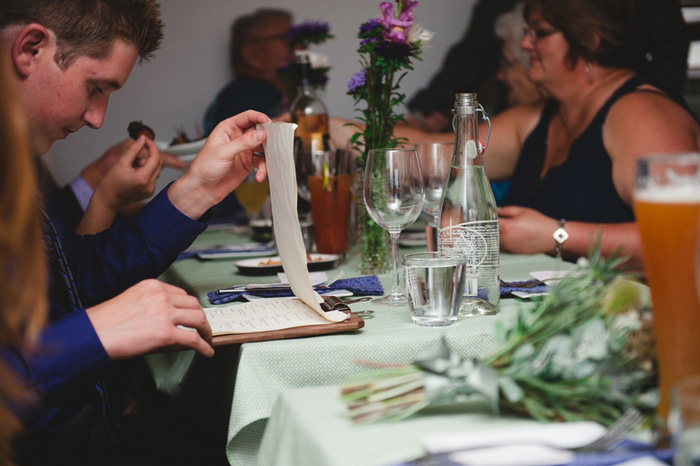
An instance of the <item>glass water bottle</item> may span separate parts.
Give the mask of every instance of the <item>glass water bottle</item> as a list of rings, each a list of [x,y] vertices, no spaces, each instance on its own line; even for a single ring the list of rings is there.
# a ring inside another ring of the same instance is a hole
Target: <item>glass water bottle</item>
[[[476,93],[458,93],[455,100],[453,125],[456,135],[456,140],[450,172],[443,193],[438,224],[438,249],[445,252],[454,251],[464,254],[467,258],[466,282],[460,316],[490,315],[497,313],[500,299],[499,266],[499,235],[497,210],[494,196],[482,162],[482,151],[487,147],[490,136],[491,123],[483,108],[478,102]],[[486,143],[482,150],[478,136],[478,113],[482,114],[489,124],[489,132]]]

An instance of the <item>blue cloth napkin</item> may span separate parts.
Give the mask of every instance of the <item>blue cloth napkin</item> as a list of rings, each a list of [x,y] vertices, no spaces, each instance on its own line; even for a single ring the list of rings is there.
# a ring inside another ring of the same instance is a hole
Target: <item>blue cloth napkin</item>
[[[373,275],[344,279],[339,279],[328,287],[314,287],[319,294],[327,294],[337,290],[347,290],[357,295],[383,295],[384,290],[377,276]],[[240,291],[223,293],[216,291],[212,291],[208,293],[208,298],[212,304],[224,304],[234,300],[245,294],[263,297],[283,297],[294,296],[291,290],[263,290]]]
[[[673,449],[656,449],[652,446],[647,444],[627,439],[622,441],[616,448],[608,452],[586,453],[577,453],[573,462],[567,464],[570,466],[610,466],[645,456],[650,456],[667,463],[671,464],[673,453]]]
[[[540,293],[549,292],[551,288],[543,284],[536,284],[542,281],[534,279],[518,282],[502,282],[500,286],[500,295],[503,297],[514,292]]]

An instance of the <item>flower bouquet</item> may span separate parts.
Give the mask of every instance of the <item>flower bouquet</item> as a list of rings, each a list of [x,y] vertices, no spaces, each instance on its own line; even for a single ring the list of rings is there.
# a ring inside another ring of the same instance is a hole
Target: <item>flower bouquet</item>
[[[324,90],[328,80],[328,74],[330,70],[329,60],[326,56],[310,51],[311,44],[319,45],[335,37],[330,32],[328,23],[317,21],[307,21],[292,26],[286,35],[290,50],[307,52],[311,67],[310,84],[317,90]],[[284,86],[288,101],[293,102],[298,91],[299,83],[298,70],[292,62],[277,70],[278,77]]]
[[[544,300],[533,310],[522,309],[511,324],[500,322],[493,328],[499,348],[483,360],[464,360],[444,343],[409,366],[391,367],[353,377],[343,386],[341,396],[348,409],[347,414],[356,423],[382,419],[402,419],[430,405],[455,403],[475,398],[489,403],[494,411],[500,409],[540,420],[555,421],[593,420],[608,426],[631,407],[646,415],[652,416],[658,400],[653,334],[644,286],[613,269],[623,261],[617,258],[604,259],[595,251],[587,263],[559,283]]]
[[[433,34],[415,22],[414,8],[419,4],[414,0],[396,0],[396,11],[393,2],[385,1],[380,3],[381,17],[371,19],[360,26],[358,36],[360,43],[358,50],[362,69],[348,80],[348,92],[353,98],[362,126],[357,125],[358,131],[351,138],[350,142],[362,155],[359,159],[358,178],[361,183],[369,149],[395,147],[403,141],[393,135],[394,126],[403,119],[403,114],[395,109],[404,104],[405,94],[399,92],[400,82],[407,72],[412,69],[412,59],[418,59]],[[363,273],[378,273],[387,271],[390,264],[388,234],[374,222],[360,204],[359,220],[362,252],[361,267]],[[364,106],[359,108],[362,101]]]

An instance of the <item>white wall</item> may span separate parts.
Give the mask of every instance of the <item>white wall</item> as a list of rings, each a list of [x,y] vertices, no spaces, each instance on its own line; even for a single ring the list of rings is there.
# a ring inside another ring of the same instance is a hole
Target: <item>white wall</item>
[[[125,138],[128,123],[133,120],[142,120],[154,129],[158,139],[168,140],[175,136],[174,126],[183,126],[189,135],[195,135],[195,122],[200,124],[206,107],[218,91],[229,80],[227,56],[230,24],[238,16],[249,13],[263,6],[285,8],[293,12],[295,23],[307,20],[329,21],[331,31],[336,37],[314,50],[329,56],[332,68],[325,98],[331,115],[353,118],[353,101],[346,93],[346,79],[359,70],[356,35],[359,25],[368,19],[379,15],[379,0],[295,0],[286,2],[279,0],[262,3],[258,0],[162,0],[162,15],[165,25],[165,39],[153,62],[135,67],[123,89],[112,95],[104,124],[97,132],[86,127],[64,140],[56,142],[46,159],[58,183],[63,184],[71,180],[85,165],[98,156],[109,146]],[[416,90],[424,86],[439,67],[449,47],[464,34],[475,0],[422,0],[415,10],[418,21],[436,33],[432,45],[415,64],[415,71],[410,72],[403,81],[401,89],[410,98]],[[160,186],[175,178],[179,172],[166,168],[158,181]]]

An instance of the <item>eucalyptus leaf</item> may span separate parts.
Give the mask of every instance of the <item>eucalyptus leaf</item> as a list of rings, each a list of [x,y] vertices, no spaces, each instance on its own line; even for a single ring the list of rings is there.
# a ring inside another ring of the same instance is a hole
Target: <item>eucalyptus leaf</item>
[[[521,387],[517,384],[513,378],[506,376],[501,376],[499,379],[499,386],[503,394],[508,401],[512,403],[516,403],[520,402],[523,398],[525,394]]]
[[[512,359],[514,364],[530,359],[535,352],[534,346],[529,343],[525,343],[518,347],[513,353]]]
[[[594,362],[585,360],[584,361],[580,361],[570,365],[565,372],[565,379],[574,380],[579,379],[583,379],[591,376],[597,371],[598,367]]]
[[[569,365],[574,363],[572,338],[567,335],[558,334],[553,336],[545,342],[533,361],[534,374],[549,373],[556,375],[561,374]]]

